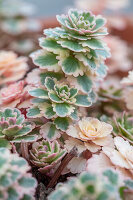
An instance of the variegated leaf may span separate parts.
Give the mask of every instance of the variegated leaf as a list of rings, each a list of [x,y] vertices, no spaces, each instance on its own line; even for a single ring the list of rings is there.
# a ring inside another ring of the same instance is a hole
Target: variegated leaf
[[[55,54],[60,54],[62,50],[63,52],[65,49],[60,46],[62,45],[59,45],[55,39],[49,38],[40,38],[39,40],[39,44],[40,46],[48,51],[53,52]]]
[[[38,66],[42,69],[47,69],[49,71],[53,71],[57,72],[60,71],[60,66],[58,64],[58,60],[56,58],[57,55],[51,52],[49,52],[45,50],[39,50],[36,52],[31,54],[32,59],[33,57],[34,64]]]
[[[56,112],[57,116],[61,117],[65,117],[70,115],[74,110],[75,109],[72,105],[65,103],[54,103],[52,104],[54,112]]]
[[[78,95],[74,98],[76,98],[76,102],[75,105],[83,107],[87,107],[91,106],[92,103],[89,98],[88,95]]]
[[[95,50],[96,49],[104,49],[105,47],[103,41],[93,38],[92,39],[85,41],[84,40],[81,44],[84,46],[82,47],[87,47]]]
[[[79,61],[78,60],[78,59],[72,56],[68,56],[70,57],[67,57],[63,60],[61,61],[62,69],[63,70],[65,74],[70,75],[72,75],[76,77],[79,75],[83,75],[84,73],[84,68],[83,64]]]
[[[51,122],[49,122],[47,123],[41,127],[40,132],[40,133],[44,139],[48,139],[48,140],[52,141],[60,137],[61,133],[59,130],[57,130],[56,126]]]
[[[92,80],[86,75],[82,75],[84,76],[78,76],[77,78],[77,82],[80,86],[82,88],[82,92],[83,91],[87,93],[91,91],[92,87]]]
[[[58,81],[62,79],[63,77],[63,73],[60,73],[58,72],[59,73],[53,72],[46,71],[48,72],[41,73],[40,76],[42,85],[44,85],[46,77],[47,78],[48,77],[52,78],[56,78]]]
[[[44,99],[48,99],[48,92],[45,90],[41,88],[36,88],[36,89],[29,91],[29,93],[31,96],[40,98]]]
[[[45,82],[45,86],[47,89],[48,90],[54,90],[55,82],[52,78],[48,77],[46,77]]]
[[[41,117],[42,116],[40,112],[40,109],[38,107],[34,107],[27,110],[27,117],[30,118],[34,118]]]
[[[68,129],[69,123],[70,120],[66,117],[62,118],[61,117],[57,117],[54,121],[54,123],[57,129],[60,129],[62,131],[66,131]]]
[[[72,51],[77,52],[85,52],[86,51],[85,48],[82,48],[84,47],[75,40],[68,40],[64,39],[66,40],[59,40],[57,41],[59,45],[60,44],[63,48],[66,48]]]
[[[56,114],[53,109],[52,105],[47,103],[40,103],[42,104],[38,104],[38,106],[42,115],[43,116],[47,118],[47,119],[51,119],[55,117],[56,115]]]

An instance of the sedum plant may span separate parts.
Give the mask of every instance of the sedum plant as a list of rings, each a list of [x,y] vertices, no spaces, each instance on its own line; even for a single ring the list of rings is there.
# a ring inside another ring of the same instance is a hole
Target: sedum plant
[[[56,140],[52,142],[51,142],[47,140],[43,140],[38,142],[33,143],[32,148],[30,151],[30,155],[31,155],[30,161],[36,166],[39,167],[39,171],[42,173],[45,173],[52,169],[60,163],[61,159],[65,156],[66,152],[66,150],[61,149],[60,145],[59,144]]]
[[[133,117],[129,114],[124,112],[122,115],[121,117],[121,114],[120,114],[114,117],[114,122],[112,122],[113,128],[114,126],[114,131],[115,133],[120,135],[131,142],[132,144],[133,140]]]
[[[17,57],[17,56],[18,55],[11,51],[0,51],[0,87],[4,85],[5,84],[14,83],[14,82],[19,80],[22,79],[28,70],[27,58],[25,57],[19,56],[21,57]]]
[[[0,199],[3,200],[32,200],[35,198],[33,197],[35,190],[36,184],[37,184],[35,179],[28,172],[30,168],[28,164],[25,159],[18,157],[18,155],[16,154],[12,154],[5,148],[0,148]]]
[[[14,109],[7,108],[2,111],[0,111],[0,144],[3,145],[3,142],[8,145],[8,143],[15,143],[13,142],[19,143],[23,141],[26,142],[31,142],[37,139],[37,135],[32,134],[32,131],[34,127],[34,124],[25,120],[25,118],[18,109],[14,108]]]
[[[91,78],[95,76],[99,79],[106,75],[106,66],[104,65],[104,61],[109,55],[109,51],[106,44],[102,41],[103,36],[107,35],[107,31],[105,27],[106,20],[100,16],[96,16],[89,12],[82,12],[75,10],[69,10],[67,17],[66,15],[57,16],[57,20],[61,26],[53,29],[47,29],[43,31],[46,36],[47,37],[39,39],[42,50],[36,52],[32,54],[33,59],[34,63],[42,69],[46,69],[49,71],[53,71],[57,72],[62,71],[70,78],[72,78],[84,93],[89,93],[92,88],[93,83],[91,83]]]
[[[106,82],[100,87],[98,92],[99,100],[101,108],[102,113],[101,114],[105,113],[106,114],[113,115],[115,111],[121,112],[125,107],[125,106],[122,95],[123,95],[122,93],[122,89],[115,80],[113,80],[115,81],[108,84]],[[116,84],[119,86],[116,87],[115,83]]]
[[[80,93],[76,88],[69,86],[66,82],[62,82],[58,81],[57,80],[50,77],[46,77],[44,85],[45,85],[45,88],[41,87],[30,91],[29,94],[34,97],[35,97],[32,102],[33,102],[35,106],[34,107],[29,109],[27,116],[30,117],[36,117],[41,116],[40,115],[45,117],[48,119],[53,119],[56,126],[56,128],[58,128],[63,131],[65,131],[69,124],[70,119],[71,120],[78,120],[79,116],[78,111],[78,107],[89,107],[92,103],[93,93],[92,96],[88,97],[88,95]],[[62,126],[62,119],[64,122],[64,126]]]
[[[61,26],[53,29],[46,29],[43,33],[47,36],[39,40],[40,45],[42,49],[35,52],[31,55],[33,61],[40,69],[40,85],[34,89],[28,92],[33,97],[34,97],[32,101],[33,105],[28,111],[27,115],[30,119],[32,117],[34,118],[43,116],[47,118],[52,120],[52,127],[48,125],[46,129],[50,128],[48,132],[53,136],[47,138],[52,140],[57,138],[56,133],[62,131],[66,131],[70,123],[74,120],[78,120],[82,114],[78,111],[80,107],[90,107],[96,100],[96,96],[94,88],[95,84],[100,80],[101,81],[106,74],[107,68],[104,63],[105,59],[110,55],[109,50],[105,42],[102,40],[103,36],[107,35],[107,30],[104,26],[106,22],[106,20],[100,16],[96,16],[89,12],[82,12],[75,10],[70,10],[67,16],[62,15],[56,17]],[[53,127],[54,125],[54,130],[52,133]]]
[[[125,183],[122,181],[117,173],[111,169],[106,169],[103,173],[96,175],[98,174],[91,174],[88,172],[82,172],[78,177],[72,178],[66,183],[64,184],[58,184],[54,192],[53,192],[49,195],[48,200],[57,200],[55,199],[62,200],[88,200],[86,199],[93,200],[98,200],[102,199],[107,200],[112,200],[116,199],[118,200],[123,199],[123,190],[124,188],[128,188],[129,182],[132,183],[132,181],[125,181]]]

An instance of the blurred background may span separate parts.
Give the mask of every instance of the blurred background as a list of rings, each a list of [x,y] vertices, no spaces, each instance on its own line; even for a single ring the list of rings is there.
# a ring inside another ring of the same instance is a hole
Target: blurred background
[[[32,15],[36,16],[41,17],[44,17],[42,16],[46,17],[55,16],[56,14],[60,14],[67,10],[67,8],[72,7],[74,7],[76,3],[75,4],[76,0],[27,0],[27,2],[32,3],[33,3],[33,6],[34,4],[36,8],[36,12]],[[133,0],[130,0],[130,1],[127,6],[126,6],[119,11],[119,13],[124,14],[129,14],[133,13]],[[112,9],[110,12],[109,8],[107,11],[106,9],[106,13],[112,14],[113,13]],[[116,2],[119,1],[124,1],[122,0],[115,0]],[[101,1],[99,0],[98,0],[99,2]],[[92,1],[94,0],[90,0]],[[116,12],[118,12],[117,10]]]

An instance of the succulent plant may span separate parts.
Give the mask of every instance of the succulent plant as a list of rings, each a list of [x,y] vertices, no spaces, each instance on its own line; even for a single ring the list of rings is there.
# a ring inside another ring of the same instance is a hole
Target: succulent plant
[[[16,109],[14,109],[7,108],[2,111],[0,111],[0,142],[2,146],[2,141],[6,143],[10,142],[12,143],[14,142],[19,143],[22,141],[28,142],[33,141],[37,139],[37,135],[35,135],[32,133],[33,127],[34,129],[34,124],[25,120],[24,115],[23,116],[19,110],[15,108]]]
[[[57,116],[60,117],[64,117],[71,116],[73,119],[73,115],[72,114],[76,108],[76,106],[89,107],[92,103],[91,94],[90,96],[86,95],[78,94],[78,90],[72,87],[68,87],[70,86],[66,83],[62,83],[53,79],[49,77],[48,76],[45,80],[45,85],[46,89],[40,88],[39,88],[32,90],[29,92],[31,96],[39,98],[43,101],[42,102],[39,102],[38,106],[41,111],[42,111],[44,116],[49,119],[50,119]],[[44,103],[43,100],[43,98],[44,99]],[[42,103],[43,102],[43,104],[39,104]]]
[[[117,73],[119,71],[127,72],[131,69],[132,63],[131,65],[131,61],[129,57],[130,53],[130,49],[125,41],[119,38],[120,37],[113,36],[109,36],[104,39],[104,40],[108,45],[110,49],[111,53],[111,58],[107,59],[106,62],[107,65],[109,69],[109,73]]]
[[[112,121],[112,126],[113,124],[114,131],[116,135],[120,135],[125,139],[132,143],[133,141],[133,118],[130,114],[123,112],[123,114],[119,114],[114,117],[114,121]]]
[[[13,82],[18,81],[18,80],[23,78],[25,74],[28,69],[28,64],[26,63],[27,59],[24,57],[17,57],[17,56],[14,52],[10,51],[0,51],[0,86],[3,86],[1,85]]]
[[[57,20],[58,20],[61,26],[53,29],[46,29],[44,32],[47,37],[39,39],[42,49],[35,52],[31,54],[34,63],[40,67],[40,83],[41,81],[40,87],[28,92],[34,99],[32,100],[33,106],[28,110],[27,117],[33,118],[43,116],[48,119],[52,119],[54,128],[56,130],[66,131],[69,125],[72,120],[78,120],[78,118],[81,113],[81,111],[79,115],[79,107],[88,107],[92,105],[96,100],[96,94],[94,88],[95,83],[103,78],[106,74],[106,68],[107,68],[104,64],[104,60],[110,55],[109,50],[106,44],[102,40],[103,36],[107,35],[107,31],[104,26],[106,20],[100,16],[96,16],[88,12],[82,12],[75,10],[71,10],[68,12],[68,16],[57,16]],[[51,133],[56,140],[55,134]],[[49,139],[53,140],[53,136],[51,139],[49,136]],[[47,130],[49,125],[50,129],[51,128],[48,123]]]
[[[89,107],[91,106],[93,101],[96,97],[92,90],[89,94],[84,94],[79,90],[69,85],[69,83],[62,78],[62,79],[58,77],[58,73],[49,72],[47,73],[42,73],[41,76],[43,77],[41,86],[28,92],[33,97],[34,97],[32,100],[33,106],[29,108],[27,113],[27,117],[31,118],[42,117],[42,116],[50,120],[50,118],[53,122],[52,124],[50,123],[47,124],[44,131],[48,133],[44,135],[49,135],[48,137],[44,137],[47,138],[51,140],[53,140],[57,138],[61,131],[66,131],[69,125],[72,120],[78,120],[79,118],[80,112],[79,108],[82,107]],[[55,131],[49,134],[50,130],[51,129]],[[45,74],[45,79],[44,77]]]
[[[37,65],[42,69],[45,69],[49,71],[54,71],[56,72],[63,71],[68,78],[72,78],[71,84],[75,84],[79,87],[82,92],[87,93],[92,89],[93,84],[91,80],[93,76],[95,82],[97,78],[99,79],[103,78],[106,74],[106,70],[107,68],[104,64],[104,60],[110,55],[109,51],[106,45],[101,38],[107,34],[107,30],[104,26],[107,21],[100,16],[96,16],[89,12],[82,12],[75,10],[69,10],[68,16],[62,15],[56,17],[61,26],[53,29],[46,29],[44,32],[47,38],[40,38],[40,45],[42,49],[32,54],[33,62]]]
[[[26,160],[20,157],[16,154],[11,154],[9,150],[5,148],[0,148],[0,199],[3,200],[27,200],[33,200],[34,198],[33,196],[35,191],[36,183],[37,185],[36,181],[31,175],[31,174],[27,172],[31,169],[26,161]]]
[[[9,107],[13,108],[17,107],[17,106],[21,101],[22,97],[25,95],[24,92],[24,81],[20,81],[18,82],[17,82],[13,84],[9,84],[9,86],[7,87],[2,88],[0,91],[0,107],[5,108]]]
[[[70,200],[88,200],[86,199],[95,200],[103,199],[106,200],[111,200],[116,199],[118,200],[123,199],[123,188],[124,186],[128,188],[129,182],[132,183],[132,181],[127,181],[126,180],[124,184],[122,180],[121,182],[119,175],[116,172],[111,169],[107,169],[101,174],[91,174],[88,172],[82,172],[78,177],[72,178],[66,183],[64,184],[58,184],[55,191],[50,194],[48,198],[48,200],[57,200],[55,199],[61,200],[65,200],[63,199]]]
[[[103,121],[109,123],[113,126],[113,131],[115,136],[120,136],[126,140],[133,144],[133,118],[131,114],[124,112],[122,113],[117,113],[112,117],[114,118],[107,117],[109,116],[104,115],[100,117],[101,121]]]
[[[29,94],[34,97],[35,97],[32,102],[33,102],[33,107],[28,110],[27,116],[30,117],[34,117],[43,116],[47,118],[48,119],[53,119],[55,118],[54,122],[58,127],[59,128],[64,131],[67,127],[65,126],[60,127],[59,120],[64,119],[68,125],[67,126],[69,125],[69,118],[73,120],[78,120],[78,107],[87,107],[91,106],[94,96],[90,92],[90,96],[86,94],[83,94],[75,88],[68,85],[67,82],[60,82],[55,79],[53,79],[50,77],[46,77],[44,85],[45,85],[45,89],[44,86],[29,91]]]
[[[106,84],[106,88],[102,87],[100,88],[99,92],[99,96],[107,99],[108,101],[108,99],[111,100],[111,99],[114,100],[119,100],[122,96],[122,88],[118,87],[120,88],[115,87],[112,83],[112,85],[108,85],[108,87]]]
[[[119,112],[123,110],[123,108],[125,108],[122,94],[123,92],[122,93],[122,88],[120,86],[116,87],[117,81],[116,83],[114,79],[114,82],[111,82],[111,84],[107,82],[102,85],[101,86],[98,92],[99,100],[101,104],[102,111],[102,115],[104,111],[104,113],[109,113],[107,114],[113,115],[115,111],[119,111]]]
[[[52,142],[51,142],[47,140],[43,140],[38,142],[33,143],[32,148],[30,151],[31,158],[30,160],[35,166],[39,167],[39,171],[42,173],[45,173],[52,169],[60,163],[61,159],[65,156],[66,152],[66,150],[61,148],[59,144],[56,140]]]

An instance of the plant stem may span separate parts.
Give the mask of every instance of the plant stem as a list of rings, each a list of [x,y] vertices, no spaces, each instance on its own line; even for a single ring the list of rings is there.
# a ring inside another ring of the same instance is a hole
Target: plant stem
[[[12,151],[14,154],[18,154],[17,149],[16,151],[16,146],[12,143],[11,142],[12,147]]]
[[[22,157],[26,159],[28,161],[29,161],[29,157],[28,148],[28,143],[22,142],[21,145],[21,149]]]
[[[74,147],[73,148],[65,157],[61,163],[59,167],[54,174],[52,178],[47,187],[47,189],[50,188],[54,187],[54,185],[55,185],[63,170],[71,160],[73,157],[77,156],[78,152],[77,154],[77,149],[78,148]]]

